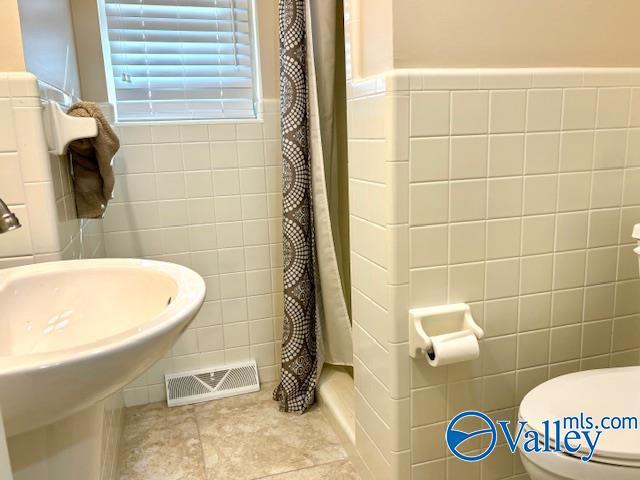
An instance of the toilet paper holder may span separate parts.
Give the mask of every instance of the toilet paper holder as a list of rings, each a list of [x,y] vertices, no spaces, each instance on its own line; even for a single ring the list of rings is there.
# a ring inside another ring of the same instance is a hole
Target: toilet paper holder
[[[463,303],[438,306],[412,309],[409,312],[409,342],[410,356],[416,358],[433,353],[433,345],[431,337],[459,332],[463,333],[470,330],[478,340],[484,337],[484,331],[473,319],[469,305]]]

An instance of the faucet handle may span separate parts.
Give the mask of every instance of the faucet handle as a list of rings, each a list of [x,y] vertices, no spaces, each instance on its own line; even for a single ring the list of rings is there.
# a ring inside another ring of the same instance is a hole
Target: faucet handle
[[[5,202],[0,199],[0,234],[15,230],[21,227],[20,222],[18,218],[8,207]]]

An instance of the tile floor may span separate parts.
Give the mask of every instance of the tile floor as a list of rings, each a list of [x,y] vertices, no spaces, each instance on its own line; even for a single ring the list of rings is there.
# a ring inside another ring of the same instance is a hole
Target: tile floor
[[[274,480],[311,480],[331,478],[337,480],[359,479],[339,440],[319,409],[315,407],[305,415],[285,414],[278,411],[277,403],[271,399],[272,385],[263,385],[261,391],[254,394],[232,397],[211,402],[168,409],[164,402],[126,409],[120,468],[120,480],[218,480],[223,479],[244,480],[268,478]]]

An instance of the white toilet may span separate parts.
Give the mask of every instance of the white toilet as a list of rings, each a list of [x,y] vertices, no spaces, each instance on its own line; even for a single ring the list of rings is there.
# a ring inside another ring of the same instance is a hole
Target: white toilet
[[[520,406],[519,419],[527,422],[527,426],[540,434],[540,439],[555,445],[556,433],[552,428],[550,438],[545,438],[543,421],[577,416],[582,412],[592,417],[597,424],[605,416],[638,416],[640,412],[640,367],[628,367],[586,371],[561,376],[541,384],[526,395]],[[588,449],[582,449],[574,454],[552,452],[528,453],[522,449],[523,442],[519,444],[520,456],[524,466],[532,480],[640,480],[640,430],[607,430],[602,432],[593,456],[587,463],[579,458],[588,453]]]
[[[604,416],[640,417],[640,366],[593,370],[564,375],[548,381],[531,390],[524,398],[519,409],[519,419],[527,422],[527,429],[536,430],[541,443],[555,444],[559,432],[562,437],[565,432],[549,429],[545,430],[544,421],[577,416],[582,412],[591,417],[598,424]],[[590,449],[581,449],[573,454],[561,452],[526,452],[521,441],[518,447],[521,459],[526,470],[532,480],[640,480],[640,430],[623,429],[615,430],[603,430],[592,457],[587,463],[581,459]],[[632,236],[640,242],[640,223],[634,227]],[[640,246],[634,251],[640,256]]]

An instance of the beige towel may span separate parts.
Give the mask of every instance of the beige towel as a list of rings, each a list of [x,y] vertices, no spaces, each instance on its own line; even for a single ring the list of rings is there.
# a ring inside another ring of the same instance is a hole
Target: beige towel
[[[99,134],[93,138],[75,140],[69,144],[68,154],[72,162],[74,189],[78,218],[101,218],[113,193],[115,181],[111,162],[120,145],[118,138],[97,104],[90,102],[78,102],[70,107],[67,113],[72,116],[79,117],[90,117],[96,120]]]

